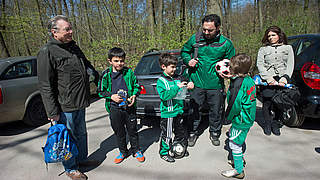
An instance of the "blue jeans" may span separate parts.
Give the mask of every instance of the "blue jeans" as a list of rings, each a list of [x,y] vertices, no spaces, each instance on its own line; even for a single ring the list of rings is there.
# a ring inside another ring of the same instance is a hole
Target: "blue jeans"
[[[62,163],[64,167],[66,172],[70,172],[78,169],[78,163],[86,160],[88,153],[88,149],[87,134],[85,118],[85,108],[80,110],[69,112],[61,112],[60,117],[58,123],[65,124],[67,128],[71,134],[77,146],[79,153],[77,157],[73,157],[69,159],[69,160]]]

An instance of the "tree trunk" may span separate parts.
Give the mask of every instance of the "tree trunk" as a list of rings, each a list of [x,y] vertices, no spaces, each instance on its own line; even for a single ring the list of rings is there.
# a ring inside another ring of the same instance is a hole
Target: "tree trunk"
[[[154,41],[154,22],[153,11],[152,6],[153,0],[147,0],[147,12],[148,16],[149,32],[149,38],[151,41],[151,46],[153,49],[155,44]]]
[[[159,0],[159,5],[158,14],[157,18],[158,16],[158,27],[160,35],[162,35],[162,31],[163,19],[163,0]]]
[[[64,14],[62,12],[62,5],[61,0],[57,0],[58,4],[58,14],[60,15]]]
[[[66,14],[67,17],[69,17],[69,10],[66,0],[63,0],[64,7]]]
[[[57,15],[57,9],[56,4],[56,0],[52,0],[52,8],[53,6],[52,11],[53,11],[53,15]]]
[[[21,22],[20,26],[22,30],[24,41],[25,47],[28,55],[31,56],[31,53],[29,45],[28,46],[26,35],[23,24]],[[21,17],[20,6],[18,0],[15,0],[16,7],[18,18],[19,16],[19,21],[22,21]]]
[[[304,28],[304,32],[305,34],[309,31],[307,31],[308,25],[308,16],[307,18],[308,14],[309,0],[304,0],[304,21],[305,19]]]
[[[93,35],[91,25],[89,16],[88,7],[87,0],[84,0],[85,12],[85,18],[87,22],[88,30],[88,34],[90,42],[91,44],[93,41]]]
[[[45,27],[41,17],[42,13],[41,12],[41,7],[39,3],[39,0],[36,0],[37,7],[39,15],[39,19],[41,24],[42,29],[46,29],[46,27]]]
[[[262,32],[263,30],[263,21],[262,8],[262,4],[261,0],[257,0],[258,9],[259,23],[259,31]]]
[[[209,14],[216,14],[222,18],[221,5],[221,1],[219,0],[207,0],[207,14],[206,12],[207,16]]]
[[[5,0],[2,0],[1,9],[1,15],[0,32],[0,49],[1,55],[0,57],[4,58],[5,57],[10,57],[10,54],[5,42],[4,38],[2,34],[2,31],[4,31],[6,27],[5,28],[5,23],[4,23],[6,18],[5,7],[6,9]]]
[[[180,42],[184,41],[183,40],[185,28],[186,14],[186,2],[185,0],[181,0],[180,13]]]
[[[320,33],[320,19],[319,21],[320,17],[320,0],[318,0],[318,4],[317,2],[318,6],[318,33]]]
[[[75,7],[73,0],[68,1],[70,2],[71,10],[71,21],[73,25],[73,32],[75,33],[73,33],[79,46],[80,46],[80,40],[78,31],[76,18],[75,15],[75,10],[74,5]]]

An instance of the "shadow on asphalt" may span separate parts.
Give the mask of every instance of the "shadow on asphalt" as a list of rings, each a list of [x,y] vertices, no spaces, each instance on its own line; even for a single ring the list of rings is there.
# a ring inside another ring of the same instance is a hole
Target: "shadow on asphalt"
[[[300,129],[313,130],[320,130],[320,123],[319,119],[311,118],[306,118],[304,122],[301,127],[299,127]]]
[[[96,151],[89,155],[88,160],[92,160],[100,162],[99,163],[93,166],[87,167],[80,167],[81,172],[87,172],[92,170],[100,166],[106,158],[108,153],[112,151],[113,150],[118,148],[115,134],[113,134],[110,136],[101,143],[99,149],[96,150]],[[142,152],[144,152],[154,143],[159,141],[160,129],[157,125],[153,127],[147,128],[140,131],[139,132],[139,142]],[[127,137],[127,142],[128,140],[128,135]]]
[[[31,126],[26,124],[22,121],[16,121],[12,122],[0,124],[0,136],[10,136],[15,135],[22,134],[37,128],[38,126]],[[45,121],[41,126],[45,124],[47,124]]]

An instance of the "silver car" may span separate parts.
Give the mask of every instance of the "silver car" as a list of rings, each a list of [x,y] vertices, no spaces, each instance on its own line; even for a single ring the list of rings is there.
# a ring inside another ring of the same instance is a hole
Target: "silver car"
[[[12,57],[10,58],[0,59],[0,123],[2,123],[19,120],[23,120],[26,124],[34,126],[40,125],[46,123],[47,118],[38,87],[37,66],[37,62],[36,57]]]

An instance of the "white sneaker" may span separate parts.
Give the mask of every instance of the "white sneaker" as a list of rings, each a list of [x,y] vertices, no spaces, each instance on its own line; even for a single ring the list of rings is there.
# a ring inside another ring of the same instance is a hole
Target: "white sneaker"
[[[235,169],[231,169],[231,170],[222,171],[221,174],[222,176],[230,178],[233,177],[233,178],[242,179],[245,177],[244,171],[243,171],[240,173],[238,173]]]

